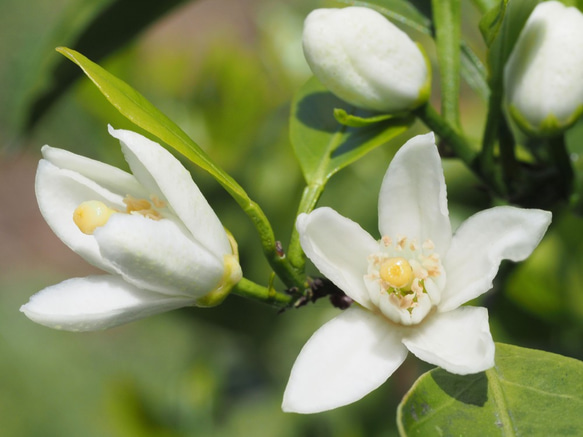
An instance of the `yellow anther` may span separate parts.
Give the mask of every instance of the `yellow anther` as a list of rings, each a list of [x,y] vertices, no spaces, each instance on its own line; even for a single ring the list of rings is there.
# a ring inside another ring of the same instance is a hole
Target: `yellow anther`
[[[75,210],[73,214],[73,221],[82,232],[89,235],[93,234],[96,228],[105,225],[113,213],[114,215],[117,211],[109,207],[102,202],[93,200],[94,201],[87,201],[80,204]]]
[[[150,219],[155,220],[160,220],[162,217],[159,211],[155,209],[149,201],[145,199],[141,198],[136,198],[130,195],[128,195],[122,200],[126,206],[126,212],[129,214],[138,214]],[[164,207],[165,203],[155,196],[153,194],[151,197],[155,207]]]
[[[379,272],[381,279],[391,287],[397,289],[402,289],[406,290],[410,288],[414,276],[412,267],[407,260],[401,257],[396,257],[394,258],[390,258],[383,262],[380,267]]]
[[[152,208],[152,206],[148,200],[144,199],[135,198],[131,195],[127,195],[123,200],[124,204],[126,204],[128,214],[133,212],[138,211],[148,210]]]

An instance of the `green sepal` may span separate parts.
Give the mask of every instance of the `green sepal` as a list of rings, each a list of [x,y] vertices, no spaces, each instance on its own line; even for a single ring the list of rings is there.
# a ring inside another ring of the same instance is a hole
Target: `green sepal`
[[[238,244],[231,233],[225,229],[231,246],[232,254],[227,254],[223,256],[224,266],[224,273],[216,288],[196,301],[196,306],[205,308],[217,306],[223,302],[230,293],[233,288],[242,278],[242,271],[239,263]]]
[[[388,120],[393,118],[397,118],[402,117],[407,115],[406,113],[398,114],[382,114],[367,116],[358,116],[353,114],[349,114],[345,109],[339,108],[334,108],[334,118],[341,124],[345,126],[352,127],[363,127],[371,125]]]
[[[546,116],[538,126],[532,125],[519,111],[514,105],[509,105],[508,110],[509,113],[516,124],[527,136],[537,138],[547,138],[557,136],[572,126],[580,118],[583,113],[583,104],[574,110],[572,114],[564,121],[560,122],[554,114],[550,113]]]

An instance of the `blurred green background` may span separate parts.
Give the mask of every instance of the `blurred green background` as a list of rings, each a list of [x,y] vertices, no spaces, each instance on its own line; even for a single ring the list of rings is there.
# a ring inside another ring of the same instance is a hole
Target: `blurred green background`
[[[44,143],[125,167],[118,145],[107,133],[106,126],[136,129],[113,109],[85,78],[78,81],[30,128],[26,128],[33,102],[51,85],[52,70],[62,59],[53,49],[59,45],[74,46],[79,34],[114,0],[0,0],[0,436],[379,436],[396,435],[395,414],[398,402],[416,378],[430,367],[410,357],[389,382],[356,404],[312,416],[281,413],[280,402],[291,366],[302,345],[319,326],[338,312],[325,301],[279,314],[276,309],[233,296],[215,309],[183,309],[103,332],[77,334],[50,330],[29,321],[17,310],[34,292],[72,276],[83,276],[96,272],[55,238],[38,213],[34,193],[34,172]],[[309,76],[300,44],[303,18],[310,10],[325,4],[306,0],[203,0],[181,2],[99,63],[137,89],[174,120],[239,181],[271,218],[277,237],[287,242],[303,181],[287,138],[288,107],[293,93]],[[529,261],[518,267],[504,264],[494,290],[479,303],[489,307],[494,340],[552,351],[581,359],[583,334],[583,222],[573,215],[557,209],[553,228]],[[408,137],[426,130],[418,124],[406,135],[375,151],[333,178],[321,202],[356,220],[376,236],[376,204],[381,179],[393,154]],[[190,165],[194,177],[225,225],[238,239],[245,275],[266,284],[270,273],[249,220],[210,177]],[[490,205],[490,201],[475,179],[457,162],[445,162],[453,224]],[[465,88],[462,112],[467,133],[473,138],[480,137],[486,104]],[[466,31],[475,50],[484,53],[476,27],[477,11],[466,7]],[[577,166],[583,129],[578,125],[568,137]],[[107,48],[116,42],[107,29],[93,44]],[[413,33],[431,54],[433,48],[428,37]],[[129,10],[135,15],[143,12],[136,0]]]

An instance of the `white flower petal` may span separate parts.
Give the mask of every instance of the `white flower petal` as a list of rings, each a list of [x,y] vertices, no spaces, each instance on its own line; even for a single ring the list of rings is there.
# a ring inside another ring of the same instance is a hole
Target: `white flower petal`
[[[403,344],[417,357],[427,362],[441,367],[449,372],[461,375],[480,372],[491,368],[494,364],[495,347],[489,330],[487,309],[480,307],[463,307],[446,313],[436,313],[430,316],[420,325],[412,328],[403,335]]]
[[[314,413],[339,407],[357,401],[381,385],[397,369],[407,356],[407,350],[401,343],[400,331],[381,317],[354,305],[321,327],[310,339],[303,348],[294,364],[288,384],[285,391],[282,409],[287,412]]]
[[[451,238],[451,227],[449,219],[446,188],[441,161],[436,147],[433,133],[413,137],[397,152],[388,169],[382,184],[379,199],[379,228],[382,234],[395,238],[401,236],[416,240],[420,244],[429,239],[433,241],[436,253],[443,254],[448,249]]]
[[[451,246],[443,262],[447,277],[447,282],[442,294],[442,300],[439,306],[439,311],[449,311],[477,297],[492,288],[492,282],[497,273],[501,260],[521,261],[528,257],[541,240],[551,221],[551,213],[546,211],[503,206],[489,209],[478,213],[466,220],[455,233]]]
[[[193,299],[174,298],[138,289],[116,276],[104,275],[81,278],[74,278],[44,289],[31,297],[30,301],[21,307],[21,311],[29,318],[35,322],[52,328],[73,331],[89,331],[105,329],[159,313],[193,304]]]
[[[35,184],[35,189],[40,211],[46,221],[56,235],[69,247],[91,264],[112,273],[114,272],[111,265],[102,258],[93,236],[82,233],[73,220],[73,214],[76,208],[83,202],[89,200],[96,200],[101,201],[114,208],[125,209],[122,197],[105,189],[76,172],[69,170],[60,169],[46,160],[41,160],[38,166]]]
[[[105,226],[95,229],[94,235],[103,257],[116,267],[121,275],[129,282],[140,288],[170,295],[200,297],[213,290],[218,284],[224,272],[223,258],[218,258],[192,239],[171,220],[164,219],[157,221],[139,215],[113,214]]]
[[[166,200],[170,207],[181,220],[199,243],[217,255],[231,254],[232,250],[225,231],[220,221],[192,179],[191,175],[175,157],[161,146],[137,133],[125,130],[116,130],[109,126],[109,133],[120,141],[124,155],[134,175],[142,185],[152,193]]]
[[[148,195],[134,176],[120,169],[104,163],[61,149],[44,145],[41,150],[44,158],[52,164],[61,169],[65,169],[73,171],[79,174],[112,192],[124,197],[128,194],[138,198],[148,197]]]
[[[296,224],[300,237],[301,246],[308,257],[322,273],[351,298],[365,307],[370,307],[370,301],[364,280],[368,267],[368,256],[378,251],[378,243],[364,230],[356,223],[342,216],[330,208],[324,207],[315,210],[309,214],[301,214],[297,219]]]

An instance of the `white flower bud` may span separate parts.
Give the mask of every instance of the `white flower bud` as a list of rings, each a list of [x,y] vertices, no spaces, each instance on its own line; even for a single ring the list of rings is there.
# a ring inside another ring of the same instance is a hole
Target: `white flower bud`
[[[430,73],[425,57],[419,48],[408,36],[380,14],[370,9],[362,7],[349,7],[341,9],[318,9],[311,12],[305,20],[303,36],[304,54],[313,73],[332,93],[349,103],[365,109],[386,112],[398,112],[414,108],[427,100],[430,93]]]
[[[528,133],[536,135],[552,135],[568,127],[577,120],[583,110],[583,14],[574,7],[566,7],[558,1],[542,2],[534,9],[521,32],[505,67],[504,78],[506,100],[510,114],[520,127]]]

